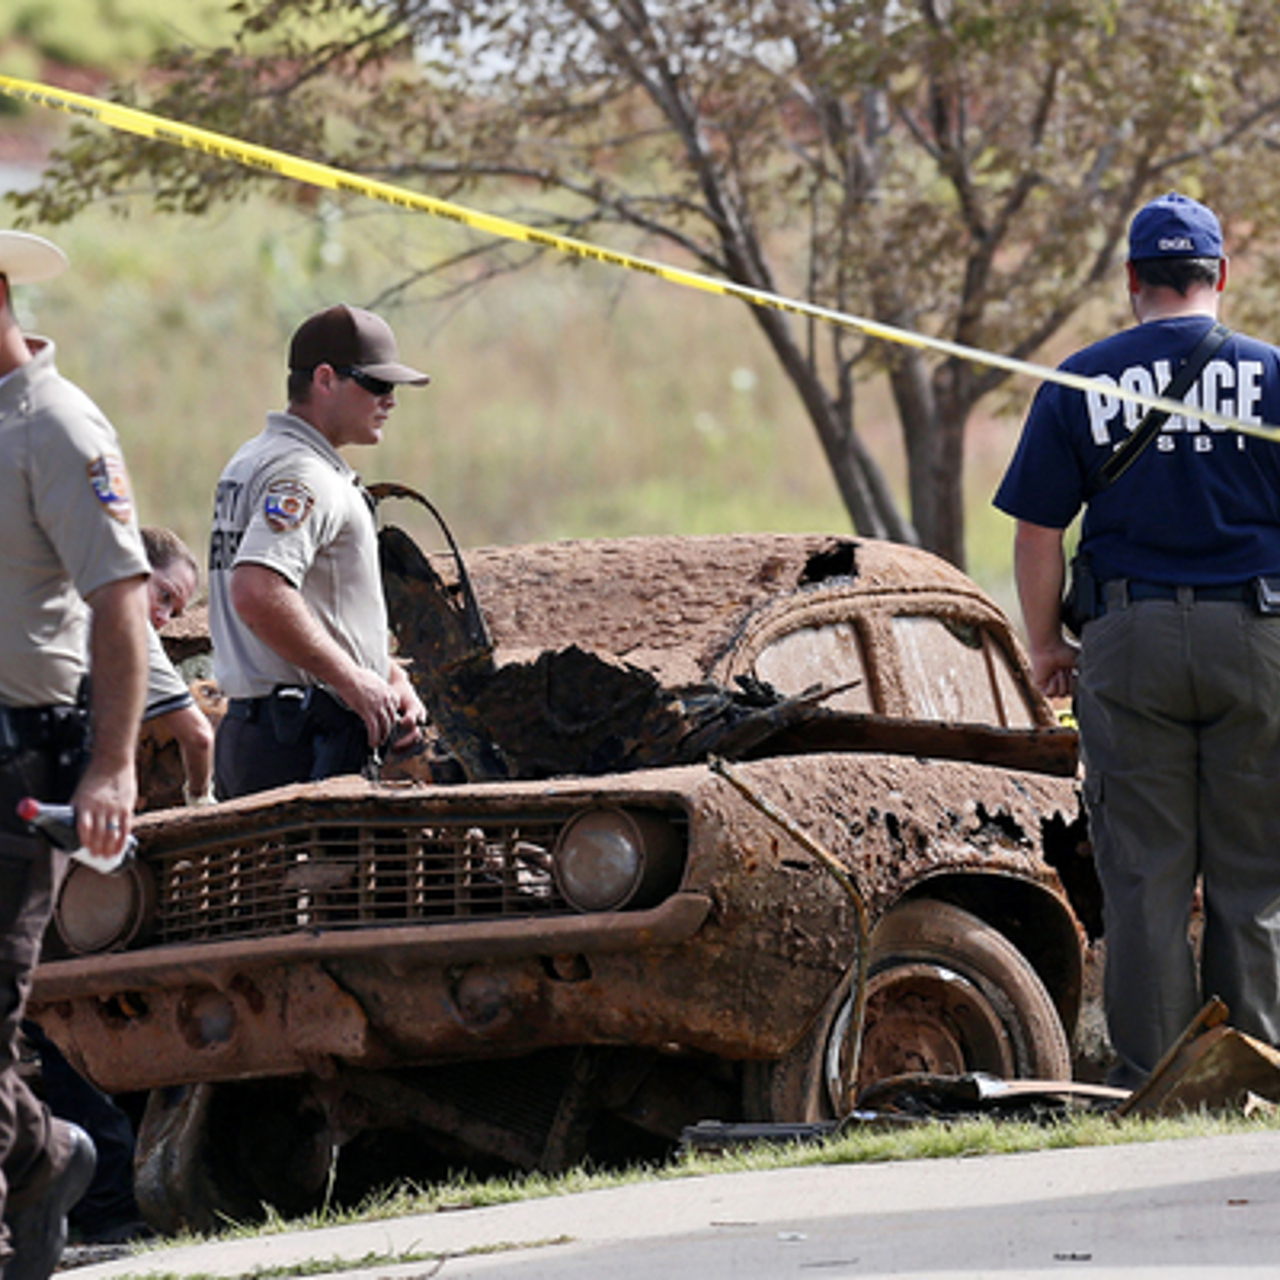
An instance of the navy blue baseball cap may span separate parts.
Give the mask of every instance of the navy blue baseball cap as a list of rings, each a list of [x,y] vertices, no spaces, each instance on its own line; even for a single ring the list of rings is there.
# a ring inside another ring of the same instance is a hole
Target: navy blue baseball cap
[[[1173,191],[1151,201],[1141,208],[1132,220],[1129,235],[1129,256],[1131,260],[1170,258],[1221,258],[1224,254],[1221,228],[1217,217],[1208,207],[1195,200]]]

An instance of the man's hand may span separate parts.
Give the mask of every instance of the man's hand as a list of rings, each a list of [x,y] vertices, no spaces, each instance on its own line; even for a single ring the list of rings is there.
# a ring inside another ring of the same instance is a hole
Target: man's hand
[[[367,730],[370,747],[378,751],[391,739],[401,722],[401,697],[393,685],[370,670],[351,665],[341,679],[330,683],[333,690],[347,707],[361,717]]]
[[[399,701],[399,715],[396,728],[396,736],[391,745],[394,752],[408,752],[423,740],[423,731],[428,719],[426,710],[411,682],[406,669],[401,663],[393,659],[390,683],[397,693]]]
[[[1038,688],[1049,698],[1069,697],[1073,694],[1079,647],[1061,636],[1057,642],[1043,649],[1031,649],[1029,653],[1033,677]]]
[[[1060,618],[1060,604],[1065,578],[1063,531],[1019,521],[1015,532],[1014,555],[1015,577],[1026,629],[1033,676],[1038,688],[1048,697],[1068,697],[1073,691],[1078,648],[1064,636]]]
[[[112,770],[90,764],[83,775],[72,799],[77,818],[77,830],[82,846],[93,856],[106,860],[116,857],[122,850],[129,834],[137,793],[135,768],[131,761],[125,770]]]
[[[421,740],[426,712],[403,667],[393,661],[388,681],[384,681],[370,670],[352,667],[348,680],[333,685],[334,691],[349,708],[361,716],[365,723],[371,748],[380,751],[385,747],[401,752],[408,751]]]
[[[137,796],[136,749],[139,724],[145,700],[147,673],[147,580],[142,576],[104,584],[87,598],[92,610],[90,653],[93,741],[91,758],[71,801],[77,813],[78,833],[83,846],[95,857],[110,859],[121,853],[129,833]]]

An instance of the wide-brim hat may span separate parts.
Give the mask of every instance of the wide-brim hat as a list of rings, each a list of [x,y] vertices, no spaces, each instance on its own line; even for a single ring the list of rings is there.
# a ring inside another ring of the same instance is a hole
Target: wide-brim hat
[[[351,368],[390,383],[426,386],[431,376],[400,362],[395,336],[387,322],[372,312],[344,304],[338,304],[311,316],[300,325],[290,342],[289,365],[290,370],[307,371],[325,363],[335,368]]]
[[[69,262],[64,252],[51,242],[37,235],[13,230],[0,230],[0,273],[15,285],[25,285],[53,279],[67,269]]]

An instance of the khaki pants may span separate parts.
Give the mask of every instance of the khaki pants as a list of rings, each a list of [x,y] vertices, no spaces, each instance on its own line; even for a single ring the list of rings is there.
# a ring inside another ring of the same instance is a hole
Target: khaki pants
[[[1121,1060],[1112,1081],[1125,1088],[1141,1082],[1211,994],[1227,1003],[1233,1027],[1280,1046],[1280,618],[1260,618],[1244,604],[1187,600],[1142,601],[1112,610],[1085,627],[1077,699],[1091,831],[1104,896],[1107,957],[1104,992],[1111,1040]],[[1205,915],[1200,966],[1187,936],[1196,877],[1202,877]]]

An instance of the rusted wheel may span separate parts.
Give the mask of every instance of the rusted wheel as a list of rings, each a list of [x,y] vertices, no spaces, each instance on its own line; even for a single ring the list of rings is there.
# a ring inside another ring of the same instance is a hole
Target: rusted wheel
[[[147,1223],[164,1235],[189,1230],[214,1232],[228,1221],[259,1222],[270,1207],[286,1217],[299,1217],[321,1207],[334,1155],[334,1143],[317,1110],[304,1106],[305,1087],[296,1080],[240,1083],[206,1083],[180,1089],[151,1091],[139,1133],[135,1158],[135,1194]]]
[[[917,1072],[952,1075],[981,1071],[1005,1078],[1070,1079],[1070,1048],[1054,1003],[1032,966],[1003,934],[970,913],[941,901],[921,899],[903,904],[881,920],[871,939],[866,1012],[855,1094],[872,1083],[894,1075]],[[848,978],[830,998],[804,1038],[779,1062],[747,1064],[744,1073],[744,1110],[748,1119],[781,1123],[839,1118],[849,1105],[838,1097],[852,1051],[852,995]]]
[[[1004,935],[970,913],[944,902],[917,898],[890,912],[877,926],[872,939],[866,1014],[858,1074],[859,1089],[888,1076],[916,1072],[950,1075],[979,1071],[1007,1078],[1070,1079],[1071,1051],[1054,1003],[1032,966]]]
[[[847,1076],[847,1066],[852,1052],[851,995],[853,973],[849,973],[828,999],[802,1039],[780,1061],[744,1063],[743,1100],[745,1119],[770,1123],[807,1123],[838,1118],[847,1109],[837,1095],[842,1092],[837,1082]]]

